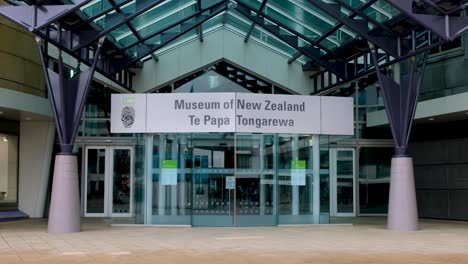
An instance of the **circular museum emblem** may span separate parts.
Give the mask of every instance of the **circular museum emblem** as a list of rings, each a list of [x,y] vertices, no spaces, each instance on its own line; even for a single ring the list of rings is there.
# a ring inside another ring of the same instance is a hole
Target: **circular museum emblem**
[[[125,128],[130,128],[134,124],[135,118],[135,110],[133,107],[129,106],[125,106],[122,110],[121,115],[121,121]]]

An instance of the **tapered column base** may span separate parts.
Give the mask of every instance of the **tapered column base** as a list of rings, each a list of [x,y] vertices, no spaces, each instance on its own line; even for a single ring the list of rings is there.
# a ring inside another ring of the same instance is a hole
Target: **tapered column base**
[[[389,198],[388,221],[387,228],[391,230],[404,231],[414,231],[418,230],[418,216],[415,187],[413,162],[411,157],[393,157],[391,165],[391,177]]]
[[[48,223],[48,233],[71,233],[80,231],[80,205],[78,180],[77,161],[77,157],[74,155],[62,155],[56,155],[55,162],[53,181]]]

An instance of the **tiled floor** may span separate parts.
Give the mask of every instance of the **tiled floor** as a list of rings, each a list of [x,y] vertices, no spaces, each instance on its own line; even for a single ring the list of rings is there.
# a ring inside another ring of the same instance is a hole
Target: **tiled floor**
[[[372,263],[419,263],[423,264],[440,263],[468,263],[468,222],[449,222],[425,220],[421,221],[422,231],[406,233],[384,230],[384,219],[368,218],[360,218],[352,225],[289,226],[254,228],[199,228],[157,227],[110,227],[106,221],[87,219],[83,224],[83,232],[71,234],[54,235],[46,233],[46,222],[42,220],[27,220],[15,222],[0,223],[0,263],[136,263],[250,263]]]

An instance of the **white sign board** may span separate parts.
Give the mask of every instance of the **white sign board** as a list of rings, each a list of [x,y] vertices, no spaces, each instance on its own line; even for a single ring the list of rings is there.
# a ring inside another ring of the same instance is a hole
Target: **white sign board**
[[[189,132],[235,132],[234,118],[235,116],[234,105],[235,93],[173,93],[171,94],[148,94],[147,97],[148,102],[147,107],[148,116],[147,117],[147,133],[166,133]]]
[[[263,94],[235,93],[174,93],[170,94],[112,94],[111,133],[185,133],[208,132],[279,133],[310,134],[353,135],[353,98]],[[324,104],[330,113],[324,113]],[[326,116],[334,119],[323,120]]]
[[[312,134],[320,134],[321,127],[320,104],[320,97],[306,96],[278,95],[237,93],[236,96],[236,132],[281,133]]]
[[[225,182],[225,189],[235,189],[235,177],[233,176],[227,176]]]

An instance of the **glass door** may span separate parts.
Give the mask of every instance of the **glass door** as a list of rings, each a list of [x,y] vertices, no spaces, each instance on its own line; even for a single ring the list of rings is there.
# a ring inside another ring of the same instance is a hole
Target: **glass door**
[[[85,168],[85,189],[84,210],[85,216],[108,216],[108,209],[106,205],[108,204],[108,192],[107,188],[108,184],[106,175],[109,169],[106,157],[107,152],[105,147],[86,147]]]
[[[132,206],[133,204],[133,190],[132,186],[133,176],[133,155],[131,147],[113,147],[110,149],[111,155],[111,161],[110,186],[109,192],[110,196],[110,216],[116,217],[120,216],[125,217],[131,217],[133,210]]]
[[[85,158],[84,212],[85,216],[94,217],[127,217],[132,215],[133,207],[132,208],[133,188],[133,149],[130,147],[86,147]]]
[[[331,177],[330,200],[331,216],[355,216],[355,193],[354,189],[355,183],[355,152],[353,148],[330,149],[330,171]]]
[[[274,135],[260,134],[252,134],[244,135],[240,134],[235,137],[236,153],[235,194],[236,198],[235,205],[235,226],[257,226],[276,225],[277,220],[276,217],[276,194],[277,192],[276,187],[275,166]]]
[[[319,153],[318,137],[309,135],[295,135],[283,134],[278,136],[277,144],[278,148],[276,152],[278,156],[278,204],[279,224],[302,224],[319,223],[320,200],[319,171]]]
[[[235,159],[234,138],[234,134],[230,133],[207,133],[203,134],[194,134],[193,139],[193,147],[191,151],[193,163],[192,174],[192,191],[193,205],[192,226],[233,226],[235,214],[234,206],[236,181],[234,177]]]

